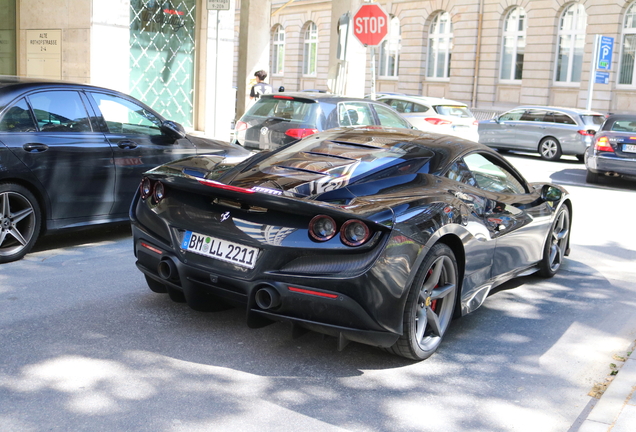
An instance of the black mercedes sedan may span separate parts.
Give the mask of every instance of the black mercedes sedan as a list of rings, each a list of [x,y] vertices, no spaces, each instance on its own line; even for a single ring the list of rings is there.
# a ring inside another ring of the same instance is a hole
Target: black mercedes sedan
[[[144,273],[150,289],[198,310],[215,309],[223,302],[247,308],[247,324],[254,327],[277,321],[290,322],[295,336],[309,329],[336,337],[341,349],[351,340],[384,348],[395,354],[419,361],[435,353],[452,319],[478,309],[493,288],[514,277],[535,273],[550,278],[560,269],[568,252],[573,203],[565,189],[549,183],[528,183],[513,166],[489,147],[460,138],[404,129],[371,127],[331,129],[269,153],[262,153],[237,164],[220,156],[197,156],[163,165],[145,173],[131,208],[136,266]]]
[[[599,183],[603,177],[623,177],[636,179],[636,115],[612,115],[607,118],[594,137],[594,143],[586,149],[585,162],[587,172],[585,180],[589,183]]]
[[[142,173],[158,165],[183,157],[203,153],[220,153],[229,157],[244,158],[251,153],[237,145],[187,135],[181,125],[165,119],[143,103],[125,94],[93,86],[0,76],[0,263],[20,259],[31,249],[41,233],[102,223],[128,221],[128,211]]]

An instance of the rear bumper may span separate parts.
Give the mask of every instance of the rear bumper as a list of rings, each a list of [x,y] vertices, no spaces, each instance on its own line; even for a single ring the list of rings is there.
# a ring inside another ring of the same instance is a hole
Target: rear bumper
[[[636,176],[636,155],[632,158],[628,158],[609,155],[602,155],[598,154],[596,155],[592,153],[588,155],[586,163],[587,169],[593,173],[604,174],[608,173],[629,176]]]
[[[370,282],[368,276],[326,280],[313,277],[302,277],[262,273],[247,279],[211,272],[196,261],[188,262],[188,254],[175,254],[172,248],[133,222],[134,249],[137,260],[136,265],[146,276],[183,293],[189,306],[197,310],[202,302],[213,302],[221,299],[240,307],[245,307],[247,312],[247,324],[252,327],[258,326],[265,320],[290,322],[297,326],[336,337],[341,341],[348,340],[385,348],[393,345],[400,335],[401,328],[390,330],[380,324],[374,315],[388,312],[386,306],[379,304],[377,309],[373,309],[342,292],[338,287],[353,286],[352,292],[358,292],[358,286]],[[257,292],[265,290],[272,302],[257,301]],[[171,272],[161,271],[162,262],[170,261]],[[393,311],[401,317],[401,308]]]

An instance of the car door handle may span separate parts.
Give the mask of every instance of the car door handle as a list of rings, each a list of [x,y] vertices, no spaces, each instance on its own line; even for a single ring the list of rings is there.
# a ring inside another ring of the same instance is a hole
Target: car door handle
[[[47,150],[48,150],[49,147],[47,145],[39,143],[27,143],[22,146],[25,151],[33,153],[43,152]]]
[[[124,140],[117,143],[118,147],[122,148],[123,149],[133,149],[137,147],[138,145],[136,142],[128,140]]]

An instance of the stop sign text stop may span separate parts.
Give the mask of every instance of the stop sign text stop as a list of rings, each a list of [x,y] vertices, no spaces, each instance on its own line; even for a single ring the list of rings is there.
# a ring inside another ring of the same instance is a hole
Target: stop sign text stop
[[[375,46],[379,45],[388,33],[388,17],[386,13],[378,4],[363,4],[353,16],[353,33],[364,46]]]
[[[385,17],[379,16],[381,17],[356,17],[354,24],[356,28],[355,30],[358,34],[362,34],[373,33],[371,34],[386,32],[386,21]]]

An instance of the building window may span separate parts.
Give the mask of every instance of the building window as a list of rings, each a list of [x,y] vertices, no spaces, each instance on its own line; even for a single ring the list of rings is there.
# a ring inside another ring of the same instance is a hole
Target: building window
[[[453,40],[452,25],[448,12],[441,12],[435,16],[430,28],[429,34],[427,70],[427,77],[432,78],[448,78],[450,75],[450,65]]]
[[[285,31],[281,25],[276,25],[272,33],[272,46],[271,53],[272,51],[271,70],[273,75],[282,75],[284,72],[285,42]]]
[[[379,64],[378,71],[378,75],[382,77],[398,77],[399,59],[399,53],[401,46],[401,35],[400,20],[396,16],[391,18],[387,37],[380,46]]]
[[[625,16],[623,29],[622,42],[622,50],[620,59],[619,76],[619,84],[631,85],[635,84],[634,67],[636,52],[636,2],[629,7]]]
[[[587,15],[583,6],[575,3],[567,7],[561,17],[559,31],[559,38],[555,81],[560,82],[580,82],[582,67],[584,50]]]
[[[527,22],[525,9],[518,7],[509,12],[505,20],[503,37],[502,58],[500,76],[501,80],[521,80],[522,76],[524,55],[526,40],[526,28]]]
[[[304,46],[303,69],[303,75],[308,76],[316,76],[317,55],[318,37],[317,27],[314,22],[309,22],[305,27],[306,29],[304,35]]]

